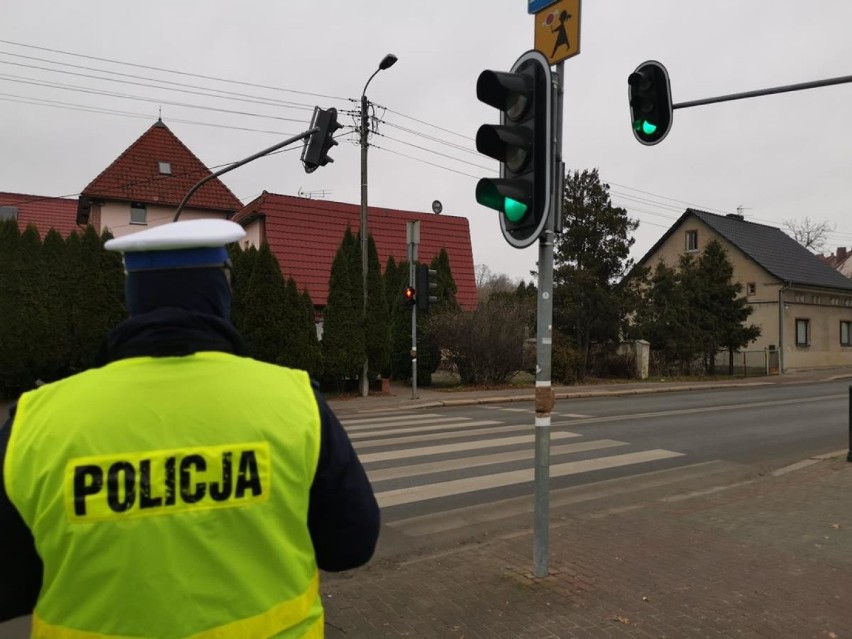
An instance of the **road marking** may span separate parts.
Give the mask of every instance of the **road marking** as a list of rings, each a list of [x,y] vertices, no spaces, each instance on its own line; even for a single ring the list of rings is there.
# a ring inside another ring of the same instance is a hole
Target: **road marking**
[[[586,419],[552,423],[552,426],[574,426],[582,424],[588,424],[627,420],[680,415],[705,413],[718,411],[739,410],[746,408],[777,407],[782,405],[821,402],[834,399],[845,399],[847,394],[839,394],[819,397],[746,403],[687,409],[681,409],[666,411],[597,417]]]
[[[551,414],[555,417],[583,418],[591,418],[592,416],[587,414],[565,413],[559,412]]]
[[[392,419],[383,420],[384,423],[378,423],[371,420],[365,423],[361,423],[353,425],[350,421],[342,422],[347,432],[358,432],[373,429],[389,429],[401,426],[418,425],[422,424],[471,421],[471,418],[463,417],[448,417],[437,415],[428,415],[426,416],[408,416],[402,417],[398,416]]]
[[[371,470],[367,467],[367,474],[372,482],[382,481],[464,469],[531,459],[535,456],[535,449],[498,453],[473,457],[469,457],[395,467]],[[551,458],[560,455],[599,450],[628,445],[627,443],[615,440],[604,439],[593,441],[550,447]]]
[[[534,481],[534,468],[519,470],[398,489],[377,493],[376,498],[381,508],[412,503],[441,497],[445,497]],[[613,468],[682,456],[682,453],[660,449],[650,450],[552,465],[550,469],[550,478],[559,477]]]
[[[406,445],[415,444],[420,442],[489,435],[522,431],[532,431],[531,427],[527,424],[521,425],[504,425],[487,428],[477,428],[458,432],[440,433],[436,433],[420,435],[411,435],[400,437],[391,437],[383,439],[373,439],[368,442],[362,443],[358,445],[358,449],[379,447],[391,445]],[[502,422],[491,422],[499,424]]]
[[[472,427],[498,425],[504,422],[489,420],[482,421],[476,421],[445,423],[440,422],[429,424],[410,427],[387,430],[360,431],[349,435],[352,441],[390,434],[397,435],[429,431],[451,430],[468,429]],[[377,443],[381,441],[377,439]]]
[[[359,458],[363,464],[391,460],[476,450],[531,443],[535,442],[535,435],[523,435],[519,436],[437,445],[373,453],[361,454],[359,449]],[[553,432],[550,440],[556,440],[579,437],[578,433],[564,432]]]

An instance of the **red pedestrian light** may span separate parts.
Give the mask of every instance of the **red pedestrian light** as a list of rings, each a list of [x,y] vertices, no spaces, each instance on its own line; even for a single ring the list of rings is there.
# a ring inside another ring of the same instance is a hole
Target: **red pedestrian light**
[[[411,286],[407,286],[403,292],[403,300],[405,305],[411,307],[416,303],[416,292],[415,288]]]

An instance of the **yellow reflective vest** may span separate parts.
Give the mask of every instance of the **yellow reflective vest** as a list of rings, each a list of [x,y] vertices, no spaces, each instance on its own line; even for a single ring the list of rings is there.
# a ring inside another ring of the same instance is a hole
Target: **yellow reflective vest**
[[[23,395],[18,405],[5,462],[4,482],[11,500],[31,530],[44,565],[43,585],[33,616],[33,637],[64,639],[127,637],[230,639],[273,637],[323,637],[323,616],[317,568],[307,522],[310,488],[318,462],[321,417],[306,373],[220,352],[202,352],[186,357],[130,358],[82,373]]]

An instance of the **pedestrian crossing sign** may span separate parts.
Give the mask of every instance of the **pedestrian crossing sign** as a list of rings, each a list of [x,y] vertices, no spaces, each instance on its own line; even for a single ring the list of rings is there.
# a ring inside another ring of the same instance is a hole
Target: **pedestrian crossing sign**
[[[580,53],[580,10],[581,0],[559,0],[534,15],[535,27],[534,45],[548,60],[551,64],[555,64]]]

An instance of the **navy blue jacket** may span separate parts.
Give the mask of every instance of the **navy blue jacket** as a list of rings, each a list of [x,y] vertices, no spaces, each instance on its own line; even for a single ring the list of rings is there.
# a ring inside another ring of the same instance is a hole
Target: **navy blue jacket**
[[[342,426],[319,392],[314,390],[321,418],[321,436],[318,466],[310,492],[308,524],[319,567],[327,571],[341,571],[357,567],[369,561],[375,549],[380,527],[380,513],[368,478]],[[140,356],[183,356],[200,351],[219,351],[244,355],[242,339],[231,324],[214,316],[167,308],[133,317],[120,325],[110,333],[98,357],[98,365],[125,358]],[[32,535],[9,499],[3,481],[3,464],[11,430],[14,426],[14,405],[9,418],[0,430],[0,621],[32,613],[41,587],[42,563],[36,551]]]

